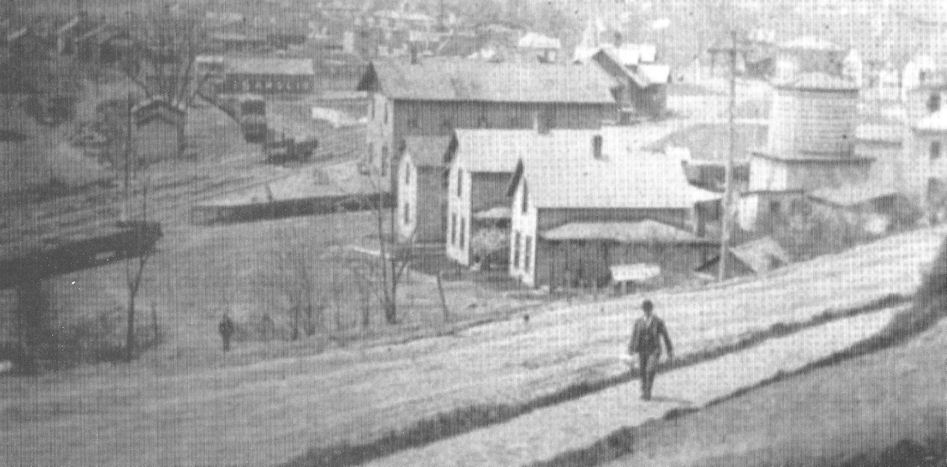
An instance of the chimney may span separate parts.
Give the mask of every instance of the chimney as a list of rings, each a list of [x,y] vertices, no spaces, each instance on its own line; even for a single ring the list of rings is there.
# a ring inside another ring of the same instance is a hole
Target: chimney
[[[534,119],[533,124],[534,130],[539,134],[548,134],[550,130],[550,127],[548,119],[543,111],[538,111],[533,114]]]
[[[597,134],[592,137],[592,152],[594,159],[598,160],[602,160],[603,158],[602,145],[603,147],[603,137],[599,134]]]

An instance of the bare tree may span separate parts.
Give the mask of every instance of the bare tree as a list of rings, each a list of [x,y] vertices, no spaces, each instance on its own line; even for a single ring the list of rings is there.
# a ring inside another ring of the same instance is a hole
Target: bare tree
[[[147,202],[148,184],[147,182],[142,186],[141,201],[141,216],[139,220],[129,223],[133,231],[132,244],[126,247],[125,255],[125,269],[127,296],[127,323],[125,353],[126,361],[131,361],[134,357],[136,341],[135,336],[135,312],[136,298],[140,289],[142,278],[147,264],[154,252],[154,243],[152,239],[152,228],[148,222],[148,206]],[[126,200],[130,190],[126,189]]]
[[[314,303],[313,282],[313,250],[311,242],[299,236],[298,231],[288,226],[277,231],[276,238],[277,251],[276,256],[279,262],[279,268],[283,273],[281,289],[289,304],[289,318],[292,340],[298,340],[300,336],[300,327],[308,335],[313,335],[314,329],[312,320]],[[305,317],[306,323],[302,322]]]
[[[195,63],[204,41],[204,32],[197,17],[185,15],[174,15],[165,8],[150,14],[142,20],[135,21],[133,29],[142,35],[139,39],[143,56],[128,59],[125,63],[125,71],[143,87],[148,97],[161,99],[186,111],[196,97],[199,91],[209,77],[207,73],[199,73]]]

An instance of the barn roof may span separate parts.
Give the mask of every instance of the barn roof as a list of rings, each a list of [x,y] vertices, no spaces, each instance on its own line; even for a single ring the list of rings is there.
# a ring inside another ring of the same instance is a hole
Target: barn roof
[[[627,128],[624,132],[573,132],[562,137],[563,141],[550,140],[544,145],[534,143],[527,148],[516,168],[510,187],[511,192],[521,177],[525,177],[531,202],[539,208],[626,208],[649,209],[691,209],[695,203],[717,199],[718,195],[690,186],[686,178],[680,161],[660,153],[647,151],[634,144],[626,144],[629,138]],[[603,134],[603,155],[599,160],[593,156],[592,139],[595,134]]]
[[[546,231],[540,234],[543,239],[557,241],[592,241],[597,240],[624,243],[673,244],[705,244],[714,245],[715,241],[698,237],[688,231],[653,220],[647,219],[639,222],[579,222],[569,223]]]
[[[855,206],[864,203],[880,198],[897,195],[898,191],[892,188],[872,183],[861,183],[857,184],[844,185],[837,188],[825,188],[814,190],[808,196],[813,199],[822,201],[836,206],[845,207]]]
[[[302,58],[281,58],[259,57],[227,57],[225,61],[225,73],[232,73],[258,75],[286,75],[309,76],[314,75],[313,60]]]
[[[732,248],[729,252],[756,273],[762,273],[770,270],[790,263],[791,259],[788,253],[771,237],[764,237],[757,240],[747,242]]]
[[[358,87],[359,90],[368,90],[375,86],[389,98],[405,100],[552,103],[616,104],[610,90],[617,83],[597,66],[563,65],[531,63],[491,63],[472,60],[446,59],[427,59],[418,64],[413,64],[389,60],[373,61]]]

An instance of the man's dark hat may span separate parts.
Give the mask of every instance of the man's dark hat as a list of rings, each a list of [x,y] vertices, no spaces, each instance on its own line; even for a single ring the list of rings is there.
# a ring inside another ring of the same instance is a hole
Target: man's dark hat
[[[653,304],[651,300],[647,299],[643,301],[641,306],[643,310],[647,311],[651,311],[653,308]]]

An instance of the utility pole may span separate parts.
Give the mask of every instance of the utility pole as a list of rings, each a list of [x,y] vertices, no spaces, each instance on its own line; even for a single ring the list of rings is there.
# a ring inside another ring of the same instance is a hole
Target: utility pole
[[[735,152],[735,124],[734,120],[736,84],[737,34],[733,26],[732,5],[731,12],[730,86],[730,98],[728,115],[729,137],[729,146],[728,157],[725,172],[725,191],[722,205],[721,226],[721,243],[718,273],[718,280],[722,281],[727,278],[728,257],[732,220],[731,216],[733,201],[733,171]]]

